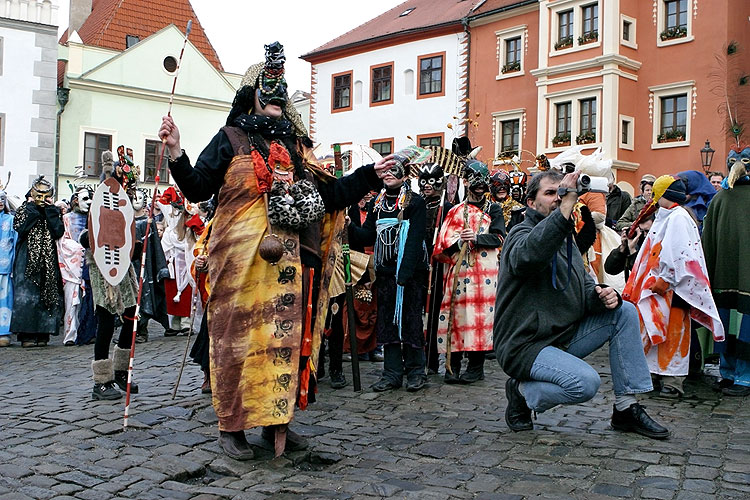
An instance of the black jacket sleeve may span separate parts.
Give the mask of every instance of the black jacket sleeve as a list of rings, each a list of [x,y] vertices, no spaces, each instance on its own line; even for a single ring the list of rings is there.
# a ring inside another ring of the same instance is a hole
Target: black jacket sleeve
[[[621,273],[625,270],[628,257],[629,256],[621,252],[621,247],[617,247],[611,251],[604,264],[604,269],[607,274],[614,275]]]
[[[171,174],[180,189],[187,199],[193,202],[209,200],[213,195],[218,193],[223,183],[224,176],[234,155],[234,151],[230,142],[225,133],[221,129],[214,137],[199,156],[194,167],[191,164],[186,152],[174,161],[169,161],[168,163]]]
[[[407,210],[410,212],[406,218],[408,219],[410,224],[405,245],[404,253],[397,278],[397,282],[402,285],[408,281],[413,277],[414,273],[420,266],[424,253],[423,249],[425,241],[426,219],[426,207],[424,199],[420,196],[413,196]]]
[[[374,164],[370,164],[357,169],[349,175],[340,178],[334,181],[318,183],[318,190],[324,203],[327,212],[331,212],[344,209],[359,202],[369,191],[382,189],[382,182],[375,173]]]
[[[367,246],[371,246],[375,244],[376,236],[376,229],[377,215],[374,209],[374,202],[372,201],[368,204],[367,211],[367,216],[365,222],[361,225],[350,224],[348,228],[350,241],[350,245],[355,245],[363,248]]]
[[[63,236],[65,231],[61,216],[60,210],[54,205],[45,206],[45,215],[50,232],[53,240],[58,240]]]
[[[476,246],[488,248],[498,248],[502,245],[502,241],[505,236],[505,226],[501,205],[493,203],[490,207],[488,214],[491,218],[491,222],[487,233],[478,234],[476,238]]]

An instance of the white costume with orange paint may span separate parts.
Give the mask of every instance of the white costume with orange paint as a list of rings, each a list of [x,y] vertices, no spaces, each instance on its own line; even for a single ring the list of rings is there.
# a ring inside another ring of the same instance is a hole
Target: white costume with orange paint
[[[647,359],[651,373],[670,376],[684,376],[688,374],[691,330],[690,325],[691,318],[711,330],[716,341],[724,341],[724,331],[711,292],[698,228],[690,214],[681,205],[670,209],[660,208],[653,225],[640,251],[622,297],[635,304],[640,314],[642,338]],[[672,305],[675,293],[690,306],[689,316],[686,310]]]

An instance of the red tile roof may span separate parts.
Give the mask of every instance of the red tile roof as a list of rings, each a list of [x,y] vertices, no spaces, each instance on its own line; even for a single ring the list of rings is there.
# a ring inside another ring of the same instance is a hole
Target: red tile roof
[[[523,5],[538,4],[538,0],[488,0],[481,2],[476,2],[477,7],[470,13],[470,18],[477,16],[487,15],[512,8],[523,6]]]
[[[208,60],[219,72],[224,70],[217,54],[204,31],[191,5],[189,0],[171,0],[167,2],[157,2],[142,0],[93,0],[92,12],[78,31],[80,37],[84,44],[122,51],[126,49],[126,35],[137,36],[142,40],[171,24],[175,24],[183,33],[186,28],[188,20],[193,20],[192,29],[189,40]],[[66,44],[68,36],[66,32],[60,39],[60,44]]]
[[[300,57],[306,59],[327,53],[360,45],[364,45],[374,41],[396,37],[453,25],[460,26],[462,19],[468,15],[471,9],[480,0],[409,0],[391,9],[377,17]],[[410,9],[414,9],[406,15],[401,15]]]

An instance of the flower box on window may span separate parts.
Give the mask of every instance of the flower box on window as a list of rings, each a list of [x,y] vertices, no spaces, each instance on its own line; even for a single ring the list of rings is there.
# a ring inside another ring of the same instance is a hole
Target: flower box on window
[[[576,137],[576,143],[580,145],[581,144],[585,144],[594,143],[596,140],[596,136],[595,132],[588,131],[590,132],[584,132],[580,134]]]
[[[572,47],[573,45],[573,38],[572,36],[568,36],[560,39],[554,45],[555,50],[560,50]]]
[[[560,133],[552,138],[552,145],[556,147],[570,146],[571,137],[570,133]]]
[[[670,27],[660,33],[660,40],[664,41],[672,39],[682,38],[687,36],[687,28],[682,26],[673,26],[675,27]]]
[[[684,131],[677,129],[672,129],[661,133],[657,137],[657,142],[659,143],[680,142],[685,140],[684,135]]]
[[[597,30],[593,30],[593,31],[586,33],[585,32],[582,36],[578,37],[578,41],[579,45],[582,45],[594,42],[598,40],[598,32]]]
[[[505,64],[502,68],[501,71],[503,74],[511,72],[520,71],[521,67],[520,61],[516,61]]]

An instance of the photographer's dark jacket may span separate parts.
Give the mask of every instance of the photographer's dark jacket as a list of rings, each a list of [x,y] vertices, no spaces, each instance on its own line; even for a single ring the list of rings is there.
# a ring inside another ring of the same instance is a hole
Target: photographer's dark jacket
[[[585,271],[581,256],[574,242],[570,254],[570,281],[568,285],[568,236],[572,235],[574,228],[572,221],[563,217],[559,210],[554,211],[546,218],[532,208],[527,208],[524,221],[513,228],[506,239],[501,254],[494,322],[494,345],[498,361],[505,372],[512,377],[523,380],[528,379],[532,365],[538,354],[544,347],[551,346],[565,349],[576,331],[579,323],[585,316],[605,312],[605,307],[595,290],[596,283]],[[556,258],[556,272],[557,290],[552,285],[552,262]]]

